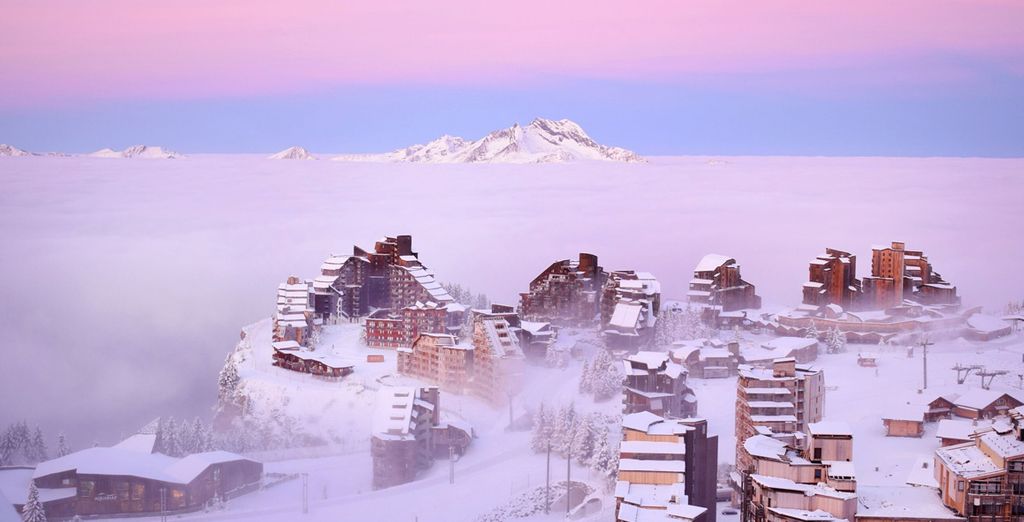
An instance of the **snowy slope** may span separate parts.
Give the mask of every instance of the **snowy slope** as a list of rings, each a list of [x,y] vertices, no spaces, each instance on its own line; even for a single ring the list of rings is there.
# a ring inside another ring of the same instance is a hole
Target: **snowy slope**
[[[445,135],[425,145],[416,145],[383,154],[344,155],[333,159],[344,161],[418,162],[435,163],[559,163],[583,160],[628,162],[644,162],[645,160],[635,153],[621,148],[602,145],[593,140],[578,124],[567,119],[557,120],[538,118],[525,127],[515,124],[508,128],[497,130],[476,141],[468,141],[461,138]]]
[[[15,157],[32,156],[33,154],[29,152],[10,145],[4,144],[0,144],[0,157]]]
[[[299,146],[293,146],[279,152],[270,156],[269,159],[282,160],[316,160],[317,158],[304,148]]]
[[[107,158],[135,158],[158,159],[172,159],[184,157],[180,154],[157,146],[136,145],[127,148],[122,151],[117,151],[107,148],[89,154],[90,157]]]

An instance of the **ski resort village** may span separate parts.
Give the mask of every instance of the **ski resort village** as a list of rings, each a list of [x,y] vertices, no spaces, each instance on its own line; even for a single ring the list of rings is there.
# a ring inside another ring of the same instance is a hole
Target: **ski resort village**
[[[536,278],[522,282],[518,302],[496,303],[432,272],[405,234],[325,257],[317,274],[289,275],[266,291],[268,317],[244,327],[220,374],[220,395],[212,423],[159,417],[115,445],[70,448],[62,436],[52,453],[43,434],[16,423],[3,432],[0,476],[1,520],[75,520],[134,517],[186,520],[351,520],[349,513],[371,513],[386,521],[606,520],[623,522],[806,521],[922,522],[1016,520],[1024,518],[1024,350],[1020,303],[995,312],[963,307],[955,284],[937,273],[938,261],[900,241],[873,247],[859,274],[854,251],[826,248],[793,271],[807,271],[807,281],[792,294],[803,299],[787,307],[765,308],[755,282],[744,279],[738,259],[713,253],[679,266],[691,282],[672,300],[638,255],[637,265],[607,270],[594,253],[578,253],[536,268]]]

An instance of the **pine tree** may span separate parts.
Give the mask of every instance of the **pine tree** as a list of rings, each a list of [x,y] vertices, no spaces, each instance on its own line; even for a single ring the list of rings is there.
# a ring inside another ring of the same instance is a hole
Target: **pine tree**
[[[572,457],[581,465],[586,465],[592,456],[594,450],[597,425],[594,415],[590,414],[582,417],[577,425],[574,435],[572,449]]]
[[[13,464],[14,457],[17,450],[18,449],[14,438],[12,426],[8,426],[0,437],[0,466],[10,465]]]
[[[232,357],[229,356],[219,375],[219,388],[218,397],[220,402],[223,403],[232,399],[240,381],[237,367]]]
[[[206,427],[200,418],[196,417],[193,422],[191,433],[191,453],[199,453],[212,450],[211,449],[209,433]]]
[[[34,481],[30,481],[28,498],[22,509],[22,520],[25,522],[46,522],[45,512],[42,504],[39,499],[39,493]]]
[[[608,440],[608,426],[602,425],[595,434],[595,440],[593,452],[588,464],[591,470],[600,475],[605,476],[610,468],[613,456],[611,447]]]
[[[551,429],[551,420],[549,415],[545,409],[544,403],[541,403],[535,418],[533,433],[531,439],[531,449],[536,453],[540,453],[545,452],[550,441]]]
[[[590,367],[587,361],[584,361],[581,372],[578,388],[580,394],[587,393],[591,391],[591,384],[590,380],[591,378]]]
[[[63,433],[59,433],[57,438],[56,457],[62,457],[68,455],[70,451],[67,445],[65,436]]]
[[[817,339],[820,337],[820,333],[817,327],[816,322],[812,320],[810,326],[807,331],[805,335],[806,338],[810,338]]]
[[[37,426],[35,430],[34,435],[30,444],[32,457],[32,462],[36,463],[44,461],[48,459],[48,452],[41,429]]]
[[[160,431],[160,452],[173,457],[178,457],[182,456],[182,452],[180,436],[180,431],[174,418],[169,416],[166,421],[162,425]]]

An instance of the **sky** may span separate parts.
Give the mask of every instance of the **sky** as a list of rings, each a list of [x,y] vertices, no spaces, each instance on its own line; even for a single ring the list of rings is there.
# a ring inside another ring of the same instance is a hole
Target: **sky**
[[[380,152],[450,133],[476,139],[489,131],[538,117],[574,119],[600,141],[652,155],[715,154],[974,156],[1024,156],[1024,5],[1012,0],[815,1],[750,2],[722,0],[612,2],[600,0],[489,2],[456,0],[440,3],[399,0],[387,2],[314,0],[283,3],[264,0],[145,2],[123,0],[6,0],[0,21],[0,141],[31,150],[80,152],[147,142],[186,152],[269,152],[297,144],[322,152]]]

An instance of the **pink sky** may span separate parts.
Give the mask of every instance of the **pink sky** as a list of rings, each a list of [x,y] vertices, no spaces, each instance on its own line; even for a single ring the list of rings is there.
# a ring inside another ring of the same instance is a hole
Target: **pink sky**
[[[596,78],[636,81],[678,81],[694,75],[732,77],[737,74],[790,74],[833,69],[851,70],[849,82],[858,84],[971,80],[972,68],[955,65],[959,61],[978,62],[1016,76],[1024,74],[1024,2],[911,0],[902,2],[792,1],[681,1],[523,0],[515,2],[482,2],[478,0],[343,2],[339,1],[271,2],[266,0],[176,1],[101,0],[82,2],[55,0],[9,0],[0,19],[0,58],[8,81],[0,82],[0,107],[37,106],[106,98],[182,98],[276,94],[324,89],[353,84],[408,84],[485,85],[510,82],[525,86],[556,80]]]

